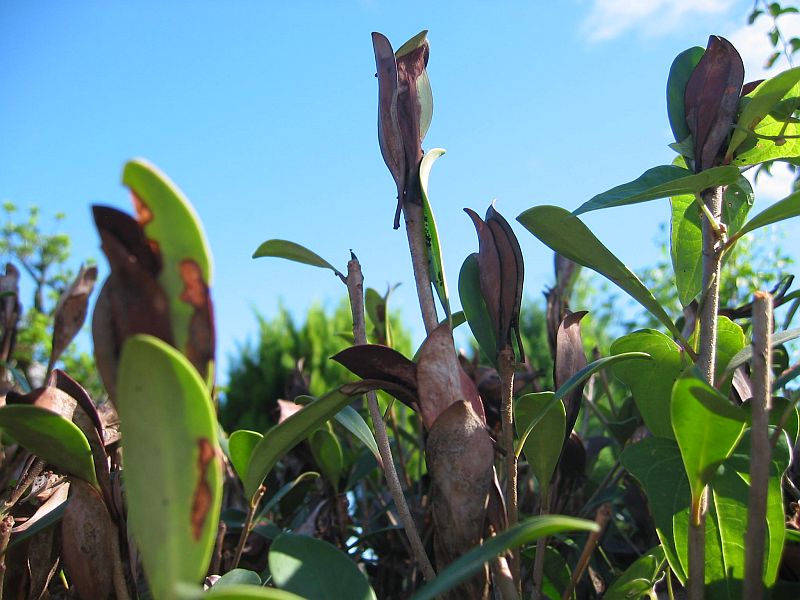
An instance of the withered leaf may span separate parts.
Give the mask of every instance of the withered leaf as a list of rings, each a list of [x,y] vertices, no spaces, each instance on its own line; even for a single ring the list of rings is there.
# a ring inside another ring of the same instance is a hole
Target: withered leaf
[[[587,314],[586,310],[574,313],[567,313],[559,327],[556,338],[556,351],[554,365],[554,381],[556,390],[575,374],[588,365],[583,346],[580,328],[580,320]],[[564,399],[566,411],[566,436],[568,437],[574,426],[581,406],[584,384],[576,386]]]
[[[699,172],[717,165],[721,149],[725,143],[735,121],[736,113],[744,79],[744,65],[739,54],[730,42],[720,36],[711,36],[706,51],[689,78],[685,92],[686,122],[692,134],[694,142],[695,171]]]
[[[94,221],[104,243],[106,237],[113,237],[124,247],[129,255],[146,271],[155,277],[162,271],[162,260],[160,254],[155,251],[147,239],[139,223],[136,219],[124,212],[109,206],[93,205],[92,210]]]
[[[429,45],[424,36],[421,43],[414,44],[414,48],[407,52],[403,51],[406,45],[397,52],[396,60],[398,83],[397,104],[398,120],[405,156],[406,174],[403,201],[421,204],[418,168],[423,155],[422,144],[422,130],[421,125],[423,108],[420,103],[418,91],[419,80],[427,76],[425,71],[429,56]]]
[[[502,272],[500,259],[493,235],[481,217],[471,209],[465,207],[464,211],[470,216],[476,229],[479,242],[478,263],[480,278],[480,289],[494,326],[498,347],[505,343],[505,339],[501,339],[498,334],[500,330],[500,300],[499,291],[502,286]]]
[[[18,299],[19,295],[19,282],[20,274],[17,268],[11,263],[7,263],[4,275],[0,276],[0,323],[2,327],[2,338],[0,342],[0,360],[8,361],[14,346],[17,330],[17,325],[19,317],[22,312],[22,308]]]
[[[49,371],[52,367],[83,325],[87,314],[89,297],[94,288],[98,272],[95,266],[86,267],[82,265],[76,277],[67,289],[61,296],[54,310],[54,321],[51,354],[49,360]]]
[[[417,384],[417,365],[397,351],[389,347],[375,344],[351,346],[331,357],[356,375],[364,379],[377,379],[392,382],[399,385],[416,394]]]
[[[463,397],[461,369],[455,350],[452,332],[446,323],[431,331],[419,350],[417,368],[417,381],[420,411],[424,425],[429,430],[440,414],[454,403],[463,400],[470,401]]]

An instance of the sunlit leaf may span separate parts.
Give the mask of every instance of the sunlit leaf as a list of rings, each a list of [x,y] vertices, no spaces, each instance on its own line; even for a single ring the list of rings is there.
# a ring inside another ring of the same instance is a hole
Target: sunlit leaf
[[[253,258],[268,257],[274,257],[281,258],[321,268],[330,269],[341,278],[342,274],[328,262],[315,253],[299,244],[290,241],[277,239],[272,239],[264,242],[257,248],[253,255]]]
[[[480,290],[480,276],[477,258],[477,254],[473,253],[468,256],[462,265],[459,277],[459,295],[464,314],[471,331],[484,355],[492,365],[496,365],[497,344],[492,321]]]
[[[242,481],[245,478],[251,455],[253,450],[263,437],[260,433],[248,430],[237,430],[231,434],[228,441],[228,445],[231,462],[237,474]]]
[[[739,147],[732,160],[732,164],[740,167],[757,164],[771,160],[790,159],[800,156],[800,126],[796,122],[777,119],[771,115],[767,115],[759,123],[754,130]]]
[[[744,224],[735,237],[739,237],[756,229],[800,215],[800,192],[796,192],[773,204],[761,212]]]
[[[380,454],[374,435],[364,419],[355,409],[350,406],[345,406],[335,417],[337,421],[365,445],[375,457],[379,465],[382,465],[382,460]]]
[[[521,449],[539,484],[541,497],[547,497],[551,479],[556,467],[564,441],[566,428],[566,415],[563,402],[555,402],[554,407],[546,412],[544,416],[536,426],[532,428]],[[516,399],[514,406],[514,423],[518,433],[524,432],[533,420],[553,398],[554,392],[541,392],[524,395]]]
[[[663,546],[656,546],[633,562],[622,574],[613,581],[603,596],[603,600],[629,600],[641,598],[648,595],[649,590],[653,588],[660,577],[665,558]]]
[[[335,435],[328,429],[324,427],[313,432],[309,437],[309,445],[315,461],[319,466],[322,472],[334,489],[338,491],[338,487],[342,472],[344,468],[344,459],[341,445]]]
[[[670,68],[667,83],[667,109],[670,125],[676,142],[683,142],[690,134],[686,120],[684,100],[686,85],[693,71],[705,52],[703,47],[692,47],[679,54],[674,60]]]
[[[447,284],[444,271],[443,257],[436,224],[428,195],[428,182],[431,168],[436,160],[445,153],[445,149],[437,148],[428,151],[423,157],[419,169],[419,174],[423,206],[423,223],[425,235],[425,250],[431,282],[445,311],[445,315],[450,317],[451,313]]]

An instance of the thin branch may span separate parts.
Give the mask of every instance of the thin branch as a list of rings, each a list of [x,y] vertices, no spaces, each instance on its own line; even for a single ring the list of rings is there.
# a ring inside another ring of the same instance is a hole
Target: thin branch
[[[562,600],[569,600],[572,596],[575,589],[589,563],[591,556],[604,532],[611,515],[611,505],[607,503],[600,506],[595,517],[595,522],[599,527],[598,531],[594,531],[590,533],[569,583],[562,596]]]
[[[743,597],[753,600],[759,600],[763,595],[764,586],[762,581],[766,522],[767,498],[771,450],[768,427],[769,413],[771,406],[771,340],[773,315],[772,310],[772,296],[766,292],[756,292],[753,308],[752,329],[753,354],[751,379],[753,384],[751,442],[750,486],[748,500],[748,516],[745,540],[745,575],[743,591]]]
[[[510,528],[518,522],[517,459],[514,446],[513,411],[513,390],[515,369],[514,364],[514,353],[512,348],[508,343],[498,355],[499,371],[501,390],[501,431],[502,447],[505,451],[506,477],[506,495],[508,522]],[[510,568],[515,581],[520,587],[520,559],[519,550],[515,548],[512,552]]]
[[[3,598],[3,588],[6,569],[5,559],[6,557],[6,550],[9,542],[12,529],[14,525],[14,518],[8,514],[0,520],[0,600]]]
[[[376,441],[378,445],[389,490],[397,508],[399,517],[410,543],[415,558],[425,578],[429,582],[435,578],[435,572],[425,550],[406,501],[395,467],[385,426],[375,392],[367,392],[367,397],[369,410],[375,431]],[[351,253],[352,258],[348,263],[348,273],[346,281],[351,307],[354,340],[356,344],[367,344],[364,310],[363,274],[358,259]]]
[[[403,204],[403,212],[415,280],[424,326],[427,334],[433,331],[438,325],[438,320],[425,250],[425,240],[422,205],[411,202],[406,200]]]
[[[265,486],[261,485],[254,496],[251,500],[248,509],[247,515],[237,545],[231,566],[231,570],[237,568],[241,558],[246,541],[249,536],[252,525],[258,505],[266,490]]]

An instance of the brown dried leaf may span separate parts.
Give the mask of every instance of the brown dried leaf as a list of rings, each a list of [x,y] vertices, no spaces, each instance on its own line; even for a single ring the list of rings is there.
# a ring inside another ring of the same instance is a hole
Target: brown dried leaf
[[[386,346],[370,344],[352,346],[343,350],[331,358],[355,374],[363,379],[377,379],[392,382],[416,394],[417,384],[417,365],[397,351]]]
[[[569,313],[563,320],[559,327],[556,338],[556,352],[554,364],[554,382],[557,389],[576,373],[585,367],[588,363],[584,352],[579,321],[587,314],[586,310],[574,313]],[[584,386],[582,383],[574,389],[564,399],[566,411],[566,434],[568,438],[574,426],[580,409]]]
[[[479,215],[469,208],[463,210],[470,216],[476,229],[479,241],[478,263],[480,276],[480,289],[495,330],[495,335],[498,345],[498,350],[505,342],[505,338],[501,338],[499,334],[501,328],[500,305],[500,297],[499,292],[502,286],[502,274],[500,259],[493,234]]]
[[[426,444],[426,460],[431,478],[431,496],[435,533],[434,543],[438,570],[442,568],[482,541],[488,501],[494,475],[493,462],[494,458],[493,445],[484,425],[467,402],[457,401],[444,411],[432,425]],[[488,569],[481,572],[443,597],[449,598],[486,598],[488,594]]]
[[[18,525],[15,525],[12,531],[13,534],[20,534],[34,526],[39,521],[67,501],[70,483],[66,481],[55,486],[49,496],[36,510],[33,515]]]
[[[61,296],[54,310],[54,321],[49,370],[82,327],[86,317],[89,297],[94,288],[98,272],[95,266],[87,267],[81,266],[79,273],[67,289]]]
[[[0,300],[0,325],[2,325],[2,339],[0,339],[0,360],[8,361],[13,350],[16,337],[17,327],[19,317],[22,312],[22,308],[18,299],[19,295],[19,282],[20,274],[17,268],[11,263],[7,263],[5,274],[0,277]]]
[[[455,401],[470,400],[463,395],[461,375],[462,371],[455,351],[452,332],[446,323],[431,331],[419,350],[417,368],[417,382],[420,408],[422,420],[426,428],[430,429],[441,413],[448,409]]]
[[[695,147],[695,171],[698,172],[718,165],[720,152],[728,137],[735,121],[736,113],[744,79],[744,66],[740,55],[729,41],[718,36],[711,36],[706,51],[692,73],[686,86],[685,97],[686,122],[693,136]]]

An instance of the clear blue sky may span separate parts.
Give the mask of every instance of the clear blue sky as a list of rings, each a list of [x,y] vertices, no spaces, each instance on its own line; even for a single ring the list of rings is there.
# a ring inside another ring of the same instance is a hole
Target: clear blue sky
[[[345,290],[329,272],[275,260],[249,258],[256,247],[270,237],[301,242],[343,269],[351,247],[360,257],[368,284],[382,291],[390,283],[404,283],[394,298],[420,341],[421,332],[404,232],[391,230],[395,201],[394,184],[380,156],[376,135],[376,83],[370,31],[383,31],[397,47],[421,29],[428,29],[431,48],[429,71],[436,110],[424,147],[449,150],[433,169],[430,191],[444,246],[446,271],[453,290],[462,258],[478,248],[474,230],[462,207],[484,211],[491,200],[510,221],[529,206],[545,203],[574,208],[595,194],[639,175],[644,169],[672,160],[663,89],[673,56],[691,45],[705,45],[709,33],[725,35],[740,49],[752,80],[769,52],[765,22],[758,28],[745,27],[751,0],[568,0],[561,2],[393,2],[370,0],[340,2],[196,1],[82,2],[0,0],[0,199],[41,206],[46,217],[63,210],[69,218],[59,227],[72,236],[75,260],[93,256],[106,269],[88,207],[95,202],[131,209],[127,193],[119,182],[122,166],[129,157],[145,157],[160,167],[184,190],[203,219],[216,261],[214,288],[223,383],[229,355],[255,331],[254,310],[270,316],[282,301],[300,315],[314,300],[335,305]],[[668,203],[664,201],[587,215],[586,222],[634,269],[655,262],[657,226],[668,218]],[[515,225],[527,261],[526,294],[534,298],[551,280],[551,255],[537,240]],[[761,207],[787,193],[787,175],[765,184]],[[797,21],[786,21],[791,34],[800,31]]]

